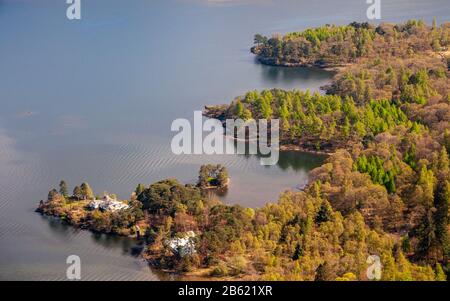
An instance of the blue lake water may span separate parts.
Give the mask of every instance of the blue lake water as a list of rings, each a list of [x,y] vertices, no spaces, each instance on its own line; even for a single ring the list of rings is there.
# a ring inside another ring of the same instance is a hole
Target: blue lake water
[[[366,21],[366,0],[337,1],[251,0],[208,1],[204,0],[82,0],[82,21],[66,20],[66,0],[1,0],[0,6],[0,279],[23,280],[65,279],[66,257],[74,253],[82,258],[82,277],[86,280],[156,280],[160,278],[139,257],[140,246],[130,240],[95,235],[89,232],[76,230],[34,213],[38,201],[46,197],[48,191],[63,178],[72,186],[87,180],[98,194],[108,191],[126,199],[139,182],[147,184],[168,177],[175,177],[185,182],[193,182],[202,163],[221,163],[229,168],[232,184],[223,202],[258,207],[275,200],[282,190],[301,188],[307,181],[308,171],[322,162],[321,157],[290,152],[282,153],[279,164],[271,167],[261,166],[258,158],[242,156],[175,156],[170,152],[171,122],[178,117],[192,119],[194,110],[201,110],[205,104],[226,103],[249,90],[266,88],[305,89],[316,91],[331,79],[332,74],[322,70],[298,68],[294,69],[270,67],[257,64],[249,52],[254,33],[271,34],[303,29],[328,23],[345,24],[355,21]],[[450,9],[447,0],[426,1],[384,0],[382,4],[382,21],[395,22],[421,17],[430,23],[435,16],[439,22],[449,21]]]

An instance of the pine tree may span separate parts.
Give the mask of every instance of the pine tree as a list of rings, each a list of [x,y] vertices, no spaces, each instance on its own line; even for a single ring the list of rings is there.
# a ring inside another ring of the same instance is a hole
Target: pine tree
[[[48,201],[52,201],[56,199],[59,194],[57,190],[55,189],[53,189],[49,191],[48,196]]]
[[[342,129],[344,137],[348,137],[350,133],[350,123],[348,117],[346,116],[344,120],[344,123]]]
[[[411,145],[411,146],[405,154],[404,158],[404,162],[408,164],[411,168],[415,170],[417,166],[416,159],[416,148],[414,144]]]
[[[75,186],[73,192],[73,196],[79,200],[83,197],[81,188],[79,186]]]
[[[229,178],[227,169],[223,166],[219,165],[217,165],[217,176],[218,186],[221,188],[227,187],[226,186],[228,182],[228,178]]]
[[[315,281],[331,281],[336,279],[336,276],[332,266],[329,263],[325,262],[324,262],[317,267],[315,275]]]
[[[382,256],[382,268],[383,266],[382,273],[382,279],[380,280],[387,281],[394,281],[397,273],[396,266],[394,258],[391,253],[392,252],[385,252],[387,253]]]
[[[242,116],[243,118],[244,107],[241,101],[239,99],[236,104],[236,106],[235,113],[237,117],[243,119]]]
[[[63,180],[62,179],[59,185],[59,192],[62,196],[67,197],[68,195],[68,190],[67,183]]]
[[[439,154],[438,162],[437,167],[437,176],[440,181],[450,180],[450,164],[448,155],[447,151],[445,147],[442,147],[441,151]]]
[[[436,252],[438,247],[438,243],[436,235],[436,227],[434,221],[433,214],[433,210],[429,209],[424,216],[421,223],[416,231],[416,235],[419,241],[417,248],[417,254],[421,257],[427,259],[427,261],[431,262],[436,260]]]
[[[435,210],[434,215],[435,234],[438,246],[439,257],[444,257],[442,258],[436,258],[439,260],[448,260],[450,257],[450,241],[448,229],[449,223],[449,219],[448,215],[449,211],[450,195],[450,183],[447,181],[438,183],[438,185],[435,194],[434,203]]]
[[[80,189],[81,187],[81,192],[82,198],[87,199],[92,199],[94,198],[94,194],[91,188],[87,182],[85,182],[81,184]]]
[[[427,169],[426,165],[423,165],[421,169],[419,174],[419,178],[416,186],[417,196],[419,198],[419,202],[427,208],[431,208],[433,206],[434,192],[435,179],[433,171]]]
[[[244,120],[249,120],[253,118],[252,116],[252,112],[248,109],[246,108],[245,107],[241,117]]]
[[[396,273],[395,280],[398,281],[409,281],[413,280],[413,278],[411,270],[411,264],[406,258],[403,253],[403,252],[399,251],[397,254],[396,259]]]
[[[445,129],[444,134],[443,144],[446,149],[447,153],[450,152],[450,131],[447,127],[447,129]],[[448,67],[450,70],[450,57],[448,60]]]
[[[387,183],[385,184],[386,188],[389,193],[394,193],[396,190],[395,182],[393,177],[390,177]]]
[[[140,183],[136,188],[135,191],[136,196],[138,196],[145,190],[145,186],[144,185]]]
[[[301,242],[298,242],[295,249],[294,253],[292,257],[292,261],[293,259],[294,261],[299,259],[303,256],[304,252],[304,250],[303,250]]]
[[[327,200],[323,200],[323,201],[316,216],[315,222],[318,224],[329,221],[332,219],[333,212],[332,208],[330,204]]]
[[[436,265],[436,275],[435,277],[436,281],[446,281],[447,279],[446,275],[443,270],[441,265],[438,262]]]
[[[357,121],[354,126],[355,131],[359,137],[364,137],[366,134],[365,126],[364,125],[361,121]]]

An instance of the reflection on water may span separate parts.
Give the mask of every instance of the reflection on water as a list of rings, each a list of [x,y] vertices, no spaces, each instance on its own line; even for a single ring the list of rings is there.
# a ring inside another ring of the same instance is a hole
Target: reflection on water
[[[145,245],[143,241],[131,238],[123,237],[115,235],[108,235],[100,233],[97,233],[75,228],[65,223],[59,219],[54,217],[44,216],[40,216],[48,225],[52,234],[61,239],[66,240],[71,236],[76,236],[82,232],[83,233],[85,232],[89,234],[91,241],[99,245],[104,248],[109,249],[116,249],[121,250],[122,254],[130,256],[137,257],[144,251]]]
[[[50,231],[52,231],[54,235],[59,237],[62,239],[68,238],[70,234],[75,233],[82,230],[77,229],[66,224],[62,222],[61,221],[60,219],[52,217],[45,216],[41,216],[42,220],[46,221],[50,229]]]
[[[304,170],[308,171],[316,167],[321,165],[324,161],[327,155],[322,155],[292,151],[284,151],[280,153],[280,157],[277,165],[283,170],[285,171],[290,168],[296,171]]]
[[[91,237],[94,242],[106,248],[121,248],[125,255],[131,255],[135,257],[141,254],[144,248],[144,243],[130,238],[125,238],[113,235],[109,235],[97,233],[92,233]]]
[[[231,180],[228,189],[207,194],[211,198],[218,198],[223,202],[229,204],[239,204],[244,206],[256,208],[262,206],[269,201],[273,202],[277,200],[278,196],[283,190],[290,189],[294,190],[303,189],[308,181],[308,174],[310,170],[321,165],[325,160],[327,156],[303,152],[293,151],[280,151],[278,163],[274,166],[264,166],[259,164],[260,160],[260,155],[240,155],[240,158],[244,158],[251,165],[255,172],[235,172],[232,167],[229,173]],[[245,167],[246,164],[241,163],[240,168]],[[273,187],[281,187],[274,191]],[[258,195],[256,200],[254,195]]]
[[[305,87],[307,87],[309,82],[317,82],[317,80],[328,80],[334,73],[327,71],[323,69],[315,68],[297,67],[293,68],[287,67],[281,67],[269,66],[258,63],[255,58],[255,64],[258,64],[261,74],[262,80],[268,84],[276,85],[282,83],[285,85],[292,85],[296,84],[300,82]]]

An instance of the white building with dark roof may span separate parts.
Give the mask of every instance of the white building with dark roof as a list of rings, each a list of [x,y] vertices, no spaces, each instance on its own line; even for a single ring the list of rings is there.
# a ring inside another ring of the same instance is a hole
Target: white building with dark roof
[[[99,209],[103,211],[109,211],[113,212],[121,210],[128,209],[129,205],[112,198],[108,195],[105,195],[102,200],[95,200],[91,201],[88,205],[88,208],[91,210]]]

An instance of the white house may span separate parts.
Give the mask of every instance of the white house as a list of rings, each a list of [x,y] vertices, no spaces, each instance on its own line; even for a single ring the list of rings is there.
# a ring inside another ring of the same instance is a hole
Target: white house
[[[104,202],[101,200],[92,200],[88,205],[87,207],[91,210],[99,209],[100,205]]]
[[[110,211],[114,212],[120,210],[128,209],[129,207],[130,206],[122,202],[116,200],[107,195],[105,195],[102,200],[95,200],[91,201],[88,205],[88,208],[91,210],[99,209],[103,211]]]
[[[182,257],[196,253],[195,247],[195,243],[194,239],[197,235],[192,231],[187,231],[184,236],[180,237],[181,238],[177,237],[171,239],[166,242],[167,246],[173,251],[171,252],[177,253]]]

